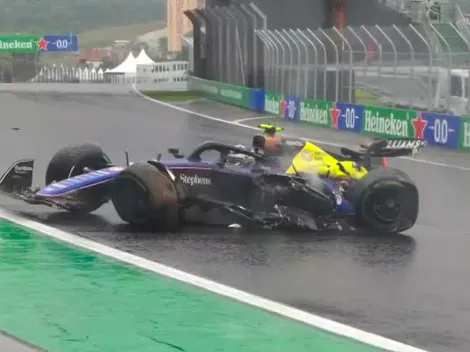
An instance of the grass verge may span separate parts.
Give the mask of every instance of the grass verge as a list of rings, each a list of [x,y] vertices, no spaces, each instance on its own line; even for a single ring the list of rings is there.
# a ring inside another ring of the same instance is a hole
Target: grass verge
[[[141,91],[141,93],[149,97],[159,100],[169,102],[182,102],[200,99],[203,96],[199,92],[191,91]]]

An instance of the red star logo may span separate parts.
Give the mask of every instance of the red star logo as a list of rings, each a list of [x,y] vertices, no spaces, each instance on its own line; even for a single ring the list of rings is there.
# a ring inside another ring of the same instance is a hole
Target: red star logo
[[[281,112],[281,116],[285,117],[285,112],[287,104],[286,100],[281,96],[280,108]]]
[[[334,128],[338,128],[338,121],[340,114],[341,110],[337,108],[337,107],[336,103],[334,103],[332,108],[330,110],[329,108],[331,120],[331,127]]]
[[[48,46],[47,48],[49,42],[44,39],[44,37],[40,37],[42,38],[40,40],[36,42],[38,46],[38,50],[42,50],[46,51],[48,50]]]
[[[424,120],[421,112],[419,112],[417,117],[416,118],[411,120],[414,130],[414,138],[417,139],[424,139],[424,131],[428,123],[428,121]]]

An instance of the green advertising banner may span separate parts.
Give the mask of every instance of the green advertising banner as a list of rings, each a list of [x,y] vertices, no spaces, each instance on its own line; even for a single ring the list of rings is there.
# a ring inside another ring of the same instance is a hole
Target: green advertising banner
[[[250,88],[238,86],[212,81],[202,79],[194,77],[190,77],[188,83],[189,90],[197,91],[209,97],[214,100],[233,105],[240,106],[246,108],[250,108]]]
[[[470,151],[470,117],[460,117],[461,121],[459,130],[459,136],[458,149],[464,150],[466,151]]]
[[[330,114],[333,104],[332,102],[325,101],[305,100],[301,100],[300,103],[299,121],[311,124],[316,126],[329,128],[332,127],[332,123]]]
[[[264,111],[273,115],[280,116],[281,114],[281,96],[277,94],[266,92],[265,95],[265,104]]]
[[[408,110],[388,108],[369,106],[364,106],[364,118],[362,127],[362,131],[365,133],[372,134],[384,138],[391,137],[400,138],[414,138],[416,134],[412,120],[416,118],[416,112],[412,110]]]
[[[6,36],[1,34],[0,39],[0,53],[36,53],[39,47],[38,43],[40,40],[41,36],[29,35],[10,35]]]

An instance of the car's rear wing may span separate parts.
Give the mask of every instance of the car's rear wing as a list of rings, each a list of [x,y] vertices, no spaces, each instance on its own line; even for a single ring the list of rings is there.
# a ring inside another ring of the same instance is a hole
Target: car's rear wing
[[[361,165],[368,167],[372,164],[372,159],[382,158],[382,165],[386,165],[386,158],[391,157],[397,157],[410,156],[420,152],[423,147],[427,144],[425,140],[415,139],[400,138],[398,139],[376,139],[367,145],[361,145],[362,150],[354,150],[347,148],[341,148],[341,153]]]
[[[365,149],[364,153],[372,157],[393,157],[408,156],[413,155],[420,152],[422,148],[426,146],[427,142],[420,139],[402,138],[396,139],[376,139],[371,142],[368,146],[361,146]]]

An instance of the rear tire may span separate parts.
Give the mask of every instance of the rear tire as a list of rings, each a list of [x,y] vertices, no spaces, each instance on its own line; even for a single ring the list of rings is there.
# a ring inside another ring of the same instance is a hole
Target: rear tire
[[[410,229],[415,223],[417,219],[419,210],[419,196],[417,188],[413,181],[403,171],[387,167],[372,169],[367,175],[356,183],[347,191],[346,196],[348,200],[355,204],[356,210],[356,225],[360,228],[364,229],[369,232],[382,233],[399,233]]]
[[[89,168],[92,170],[98,170],[106,167],[111,163],[109,158],[98,145],[90,143],[85,143],[81,144],[67,146],[59,150],[52,158],[48,165],[46,172],[46,185],[85,173],[83,168]],[[83,200],[83,205],[73,210],[73,212],[84,213],[92,212],[96,210],[109,200],[107,184],[102,186],[96,186],[89,189],[82,190],[80,193],[80,200]]]
[[[149,228],[160,231],[173,231],[177,229],[180,221],[180,202],[176,188],[173,182],[163,173],[154,166],[146,163],[135,163],[130,166],[120,173],[113,183],[113,189],[111,193],[111,200],[120,218],[124,221],[134,225]]]

